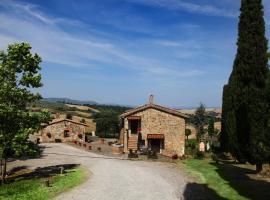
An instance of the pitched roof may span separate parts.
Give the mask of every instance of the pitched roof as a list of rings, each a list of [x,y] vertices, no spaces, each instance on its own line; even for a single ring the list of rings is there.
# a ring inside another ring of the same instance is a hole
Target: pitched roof
[[[83,125],[84,126],[88,126],[86,124],[75,121],[69,119],[65,119],[61,118],[59,119],[55,119],[50,122],[48,122],[50,123],[45,126],[47,126],[58,123],[65,121],[70,122],[76,124]]]
[[[189,116],[182,113],[174,109],[169,108],[158,105],[151,103],[132,109],[128,110],[124,113],[121,116],[120,114],[121,118],[124,118],[137,113],[147,109],[155,109],[169,114],[177,116],[183,118],[189,118]]]

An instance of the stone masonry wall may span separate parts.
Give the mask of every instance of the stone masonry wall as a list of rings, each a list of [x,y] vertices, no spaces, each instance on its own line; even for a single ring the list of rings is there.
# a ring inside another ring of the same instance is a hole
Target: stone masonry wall
[[[82,136],[82,141],[83,139],[84,141],[85,133],[85,127],[82,125],[66,121],[61,121],[63,122],[56,123],[49,125],[43,129],[42,128],[41,133],[40,142],[55,142],[55,139],[59,139],[63,142],[65,142],[77,140],[81,140],[78,136],[81,134]],[[68,137],[64,137],[64,132],[65,130],[69,130],[68,135]],[[50,134],[50,138],[49,136]]]
[[[141,130],[142,138],[147,145],[147,134],[164,134],[165,138],[164,142],[165,144],[165,149],[161,153],[165,155],[170,155],[177,154],[180,156],[184,155],[185,139],[185,119],[151,108],[135,114],[133,116],[141,116]],[[125,130],[128,129],[128,121],[125,117],[124,126]]]

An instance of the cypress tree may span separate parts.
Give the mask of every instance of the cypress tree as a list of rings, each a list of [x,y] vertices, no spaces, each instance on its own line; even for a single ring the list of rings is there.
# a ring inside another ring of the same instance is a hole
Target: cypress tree
[[[228,112],[226,112],[230,109],[227,107],[231,105],[229,104],[228,99],[228,85],[225,85],[223,88],[222,108],[222,114],[221,127],[220,142],[221,150],[224,152],[229,152],[229,144],[228,131],[228,127],[224,127],[228,124],[227,121],[227,116]]]
[[[269,152],[266,139],[267,132],[266,130],[267,126],[266,111],[267,103],[265,97],[265,86],[268,72],[267,59],[267,40],[265,36],[265,25],[263,8],[262,4],[262,0],[241,0],[241,12],[239,26],[238,40],[237,45],[238,45],[237,54],[234,63],[233,69],[228,82],[223,91],[223,108],[224,112],[222,116],[223,136],[228,139],[228,150],[240,161],[248,161],[252,164],[256,164],[258,172],[262,166],[262,165],[267,159]]]

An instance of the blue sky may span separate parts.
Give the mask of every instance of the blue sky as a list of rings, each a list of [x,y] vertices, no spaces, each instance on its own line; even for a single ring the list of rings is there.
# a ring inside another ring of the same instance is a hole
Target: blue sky
[[[19,1],[5,0],[0,0],[0,48],[5,49],[8,43],[26,41],[32,45],[34,51],[43,58],[42,71],[44,87],[40,90],[43,97],[66,97],[83,100],[94,100],[100,103],[112,103],[130,105],[138,105],[146,103],[149,95],[154,93],[156,103],[176,107],[188,107],[197,106],[200,101],[211,107],[217,107],[221,106],[222,87],[226,82],[231,71],[236,49],[237,29],[240,1],[234,0],[106,0],[23,0]],[[264,0],[267,28],[267,35],[269,39],[270,15],[270,0]]]

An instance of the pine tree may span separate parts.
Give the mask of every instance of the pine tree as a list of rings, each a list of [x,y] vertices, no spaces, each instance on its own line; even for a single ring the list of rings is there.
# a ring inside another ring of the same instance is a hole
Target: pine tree
[[[238,44],[237,54],[234,63],[233,70],[230,76],[229,81],[223,92],[223,108],[224,112],[222,117],[223,129],[223,136],[228,136],[228,146],[231,153],[240,161],[248,161],[252,164],[256,164],[258,171],[260,171],[261,166],[265,161],[269,153],[268,148],[266,145],[266,109],[267,103],[264,97],[265,85],[268,71],[267,62],[267,40],[265,36],[265,27],[263,7],[261,0],[242,0],[241,5],[241,12],[239,25]]]

